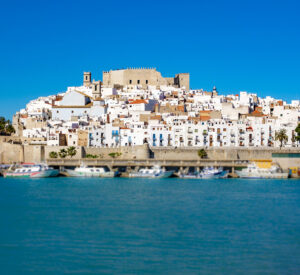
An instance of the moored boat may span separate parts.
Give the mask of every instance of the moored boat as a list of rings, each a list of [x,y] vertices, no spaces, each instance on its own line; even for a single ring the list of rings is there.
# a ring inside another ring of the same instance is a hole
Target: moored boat
[[[70,177],[115,177],[119,175],[119,173],[117,172],[111,171],[107,171],[102,167],[90,167],[82,166],[80,167],[76,167],[74,170],[70,169],[65,169],[66,174]]]
[[[228,175],[228,171],[223,169],[222,167],[217,168],[211,167],[205,167],[201,172],[197,172],[190,174],[180,174],[181,179],[182,178],[193,179],[213,179],[226,178]]]
[[[241,178],[257,179],[261,179],[261,178],[265,179],[269,178],[270,179],[283,179],[288,178],[289,174],[290,173],[284,173],[281,168],[277,165],[270,162],[266,165],[259,162],[252,162],[245,168],[241,170],[237,170],[235,171],[237,175]]]
[[[167,178],[172,176],[174,172],[175,171],[164,171],[161,167],[157,166],[153,166],[152,168],[143,168],[136,172],[129,173],[129,177],[138,178]]]
[[[59,174],[59,170],[55,169],[44,164],[24,163],[20,165],[13,165],[7,170],[3,172],[3,176],[6,177],[10,177],[21,178],[25,177],[30,178],[39,178],[54,177],[58,175]]]

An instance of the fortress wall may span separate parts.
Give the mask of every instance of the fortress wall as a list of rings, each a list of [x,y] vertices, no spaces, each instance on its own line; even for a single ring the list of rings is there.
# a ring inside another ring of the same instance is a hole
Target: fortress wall
[[[39,163],[44,161],[44,146],[34,145],[25,145],[23,146],[24,150],[24,162],[35,163]]]
[[[123,86],[128,85],[141,85],[145,89],[149,85],[155,86],[166,85],[172,85],[177,87],[181,87],[185,86],[189,90],[189,73],[184,73],[178,74],[174,77],[168,77],[166,78],[162,77],[161,73],[154,69],[147,69],[142,68],[138,69],[132,69],[116,70],[112,70],[108,72],[103,72],[103,84],[108,87],[112,87],[116,84]],[[139,79],[139,84],[137,83]]]
[[[9,164],[16,162],[22,162],[24,161],[23,156],[23,146],[18,144],[13,144],[2,142],[0,142],[0,163]]]
[[[225,149],[217,148],[213,149],[211,148],[206,150],[209,159],[220,160],[228,159],[237,160],[237,159],[244,160],[267,159],[272,159],[272,153],[281,152],[299,152],[299,149],[295,148],[284,149],[260,148],[253,148],[249,149],[245,148],[223,148]],[[170,148],[150,148],[153,152],[156,159],[163,160],[170,160],[179,158],[183,160],[192,160],[199,159],[198,152],[199,149],[193,148],[176,148],[178,149]]]
[[[198,148],[176,148],[171,147],[167,148],[151,148],[150,151],[147,144],[144,145],[131,147],[104,148],[84,147],[76,146],[77,154],[71,159],[79,159],[84,158],[87,154],[100,155],[102,159],[111,159],[110,153],[121,153],[118,159],[145,159],[149,158],[151,153],[154,158],[160,160],[197,160],[199,159],[198,152]],[[42,162],[45,160],[50,158],[48,154],[52,151],[59,152],[62,148],[67,149],[67,146],[51,146],[29,145],[12,144],[3,142],[0,141],[0,163],[27,162]],[[211,149],[206,149],[209,159],[218,160],[236,160],[238,159],[243,160],[272,159],[272,153],[300,153],[299,148],[280,149],[262,148],[253,148],[249,149],[239,148],[219,148]],[[278,161],[284,167],[300,166],[300,159],[281,158],[278,160],[273,158],[274,161]]]

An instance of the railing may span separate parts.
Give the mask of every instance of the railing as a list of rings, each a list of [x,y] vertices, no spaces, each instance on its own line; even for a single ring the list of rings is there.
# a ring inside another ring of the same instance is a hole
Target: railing
[[[155,165],[168,166],[189,166],[193,167],[198,166],[210,166],[241,167],[247,165],[248,161],[246,160],[219,160],[209,159],[187,160],[177,160],[171,159],[173,160],[153,159],[143,159],[139,160],[133,159],[47,159],[46,161],[48,165],[53,166],[79,166],[82,164],[90,166],[151,166]]]

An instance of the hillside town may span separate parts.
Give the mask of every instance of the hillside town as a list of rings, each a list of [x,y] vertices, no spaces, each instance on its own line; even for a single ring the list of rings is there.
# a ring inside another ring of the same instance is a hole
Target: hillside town
[[[26,107],[15,114],[13,118],[13,126],[15,130],[15,135],[23,138],[24,143],[54,146],[118,147],[123,146],[134,146],[147,144],[151,147],[202,147],[206,148],[223,147],[298,147],[297,134],[295,130],[300,120],[300,100],[293,100],[289,103],[269,96],[262,98],[255,94],[242,91],[238,94],[220,95],[215,86],[210,92],[202,89],[189,89],[189,73],[178,74],[173,78],[165,78],[154,68],[127,69],[103,72],[103,81],[92,80],[91,72],[83,73],[83,86],[73,87],[68,87],[65,92],[45,97],[40,97],[29,102]],[[277,138],[279,132],[284,133],[284,138]]]

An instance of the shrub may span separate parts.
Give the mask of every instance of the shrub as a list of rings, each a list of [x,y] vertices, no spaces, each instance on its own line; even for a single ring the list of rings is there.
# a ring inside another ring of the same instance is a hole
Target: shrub
[[[122,153],[118,152],[111,152],[113,153],[109,153],[108,155],[113,158],[118,157],[122,155]]]
[[[201,159],[206,158],[207,158],[207,153],[204,149],[200,149],[199,151],[198,149],[198,155]]]
[[[98,155],[88,154],[87,153],[86,158],[93,158],[94,159],[100,157]]]
[[[52,158],[58,158],[58,153],[54,151],[53,151],[49,153],[49,157]]]

